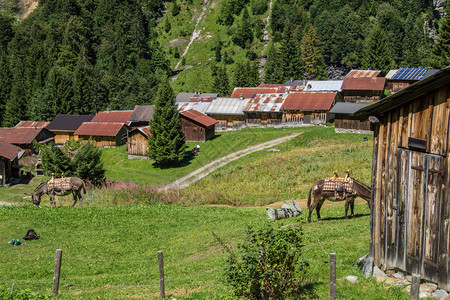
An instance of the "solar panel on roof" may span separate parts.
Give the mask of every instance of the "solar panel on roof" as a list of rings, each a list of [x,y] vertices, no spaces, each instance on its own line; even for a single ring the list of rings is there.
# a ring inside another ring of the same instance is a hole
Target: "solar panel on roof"
[[[425,74],[426,74],[427,70],[426,68],[401,68],[392,78],[392,79],[396,79],[401,80],[401,79],[414,80],[421,80]]]

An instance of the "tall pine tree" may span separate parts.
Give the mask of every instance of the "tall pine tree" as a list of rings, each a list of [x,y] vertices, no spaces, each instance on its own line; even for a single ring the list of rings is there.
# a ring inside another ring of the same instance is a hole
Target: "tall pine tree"
[[[389,43],[386,32],[384,32],[380,27],[375,27],[370,35],[366,41],[363,57],[363,68],[368,69],[382,70],[385,74],[391,69],[395,67],[395,65],[389,45]]]
[[[450,65],[450,2],[447,2],[445,10],[446,10],[446,15],[441,21],[439,28],[439,33],[434,46],[432,50],[432,63],[435,67],[442,68]]]
[[[327,70],[325,62],[320,47],[320,41],[317,36],[315,32],[314,27],[310,26],[308,30],[303,37],[301,45],[302,60],[303,66],[303,75],[304,79],[309,79],[322,80],[327,79]]]
[[[161,166],[167,166],[175,164],[182,160],[185,154],[186,148],[184,135],[181,129],[180,115],[176,106],[174,93],[167,77],[165,77],[162,82],[156,96],[153,117],[150,121],[150,131],[148,155],[150,158],[154,159],[157,164]]]
[[[216,72],[214,77],[212,90],[217,93],[219,97],[229,96],[231,92],[229,80],[226,68],[223,64],[222,66],[219,66]]]

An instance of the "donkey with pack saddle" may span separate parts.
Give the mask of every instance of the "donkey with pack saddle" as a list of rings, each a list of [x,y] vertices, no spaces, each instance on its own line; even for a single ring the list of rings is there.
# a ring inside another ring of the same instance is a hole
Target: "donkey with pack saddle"
[[[53,178],[48,181],[41,183],[35,190],[32,194],[25,194],[32,197],[33,203],[36,206],[40,206],[41,198],[42,195],[47,194],[50,198],[50,204],[56,207],[55,195],[62,196],[72,193],[74,201],[72,207],[74,207],[79,198],[80,202],[81,207],[83,199],[81,193],[82,189],[85,195],[86,191],[86,184],[81,178],[75,177]]]
[[[316,209],[318,220],[320,220],[320,210],[323,204],[326,199],[333,201],[345,201],[345,218],[348,218],[348,209],[351,208],[351,216],[354,217],[354,201],[357,196],[361,197],[368,202],[369,208],[371,207],[370,200],[371,202],[371,188],[367,186],[363,183],[349,176],[349,171],[347,172],[346,178],[338,177],[336,171],[334,177],[317,181],[310,189],[307,203],[308,209],[308,222],[311,222],[311,215],[313,210]],[[313,196],[313,200],[311,204],[311,193]]]

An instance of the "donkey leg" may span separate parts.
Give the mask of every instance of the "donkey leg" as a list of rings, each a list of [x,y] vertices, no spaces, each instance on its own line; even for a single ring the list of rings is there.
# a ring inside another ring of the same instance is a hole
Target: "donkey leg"
[[[74,201],[72,207],[74,207],[77,201],[77,195],[75,191],[73,189],[72,193]]]
[[[321,199],[318,203],[316,207],[316,211],[319,222],[321,220],[320,211],[321,208],[325,200],[323,199]]]
[[[50,196],[51,207],[53,205],[55,208],[56,206],[56,201],[55,196],[56,195],[52,194]]]
[[[348,197],[347,197],[345,201],[345,219],[348,219],[348,212],[350,201]]]
[[[310,224],[311,220],[311,215],[314,210],[318,204],[319,200],[317,196],[315,195],[314,194],[313,201],[312,205],[308,208],[309,212],[308,217],[308,221]]]
[[[352,198],[350,202],[351,215],[353,219],[355,217],[354,212],[354,204],[355,198]]]

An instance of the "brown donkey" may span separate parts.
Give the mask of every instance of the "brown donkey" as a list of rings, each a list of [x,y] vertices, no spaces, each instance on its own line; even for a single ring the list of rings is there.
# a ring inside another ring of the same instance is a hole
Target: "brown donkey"
[[[371,188],[356,179],[352,178],[352,185],[351,192],[346,192],[345,190],[338,192],[331,190],[324,190],[325,180],[319,180],[311,187],[307,203],[309,215],[308,216],[308,222],[311,222],[311,214],[315,207],[317,215],[319,221],[321,219],[320,214],[320,210],[323,204],[326,199],[334,201],[345,201],[345,218],[349,218],[347,217],[349,205],[351,209],[351,216],[354,217],[354,201],[357,196],[359,196],[368,202],[369,208],[371,207]],[[311,193],[313,193],[314,199],[311,205]]]
[[[78,199],[80,200],[80,206],[82,206],[83,199],[81,193],[82,189],[85,194],[86,192],[86,185],[84,181],[80,178],[76,177],[68,177],[55,183],[51,180],[41,183],[35,190],[32,194],[24,194],[32,197],[33,203],[36,206],[40,206],[41,198],[42,195],[47,194],[50,198],[50,204],[56,207],[55,195],[62,196],[72,194],[74,201],[72,207],[74,207]]]

